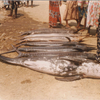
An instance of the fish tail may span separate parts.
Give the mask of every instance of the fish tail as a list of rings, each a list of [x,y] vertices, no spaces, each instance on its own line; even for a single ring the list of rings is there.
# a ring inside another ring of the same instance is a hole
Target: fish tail
[[[10,63],[14,61],[12,60],[14,59],[3,56],[0,54],[0,60],[2,60],[2,61]]]

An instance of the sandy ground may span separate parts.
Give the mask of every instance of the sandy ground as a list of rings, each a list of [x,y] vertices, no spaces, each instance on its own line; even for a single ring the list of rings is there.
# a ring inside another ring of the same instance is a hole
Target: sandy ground
[[[76,81],[70,82],[65,82],[54,80],[56,79],[52,76],[37,72],[34,71],[20,66],[11,65],[6,63],[0,62],[0,100],[100,100],[100,88],[99,83],[100,85],[100,80],[94,79],[84,79]],[[1,25],[0,26],[0,52],[3,52],[8,50],[11,49],[11,44],[15,44],[17,41],[18,37],[20,34],[19,32],[27,31],[29,30],[42,28],[46,28],[48,27],[48,23],[44,23],[44,22],[48,22],[48,5],[45,5],[49,3],[47,2],[38,2],[34,1],[34,6],[32,9],[31,7],[27,8],[24,7],[19,9],[21,10],[18,12],[18,16],[20,16],[16,19],[9,18],[6,16],[9,12],[10,11],[5,12],[5,11],[3,10],[0,12],[0,17],[1,16],[2,16],[2,20],[0,20]],[[87,38],[83,41],[88,44],[92,44],[96,46],[96,37],[92,36],[92,37]],[[91,31],[91,35],[93,35],[95,34],[95,30],[93,28]],[[73,21],[69,24],[73,24],[74,23]],[[83,34],[87,33],[86,32],[85,30]],[[93,51],[91,52],[96,53],[96,51]],[[6,18],[4,21],[3,18],[6,17]],[[5,14],[3,13],[1,13],[2,12],[4,12],[6,13]],[[37,21],[41,21],[42,22],[37,22]],[[43,9],[41,8],[42,6],[43,8]]]
[[[49,20],[49,1],[34,1],[34,9],[30,7],[26,8],[27,7],[22,7],[18,10],[22,10],[22,11],[27,13],[30,17],[37,21],[44,22],[48,22]],[[63,21],[63,16],[64,10],[66,6],[64,2],[63,2],[61,7],[60,5],[60,11],[61,15],[62,23],[65,23],[65,21]]]

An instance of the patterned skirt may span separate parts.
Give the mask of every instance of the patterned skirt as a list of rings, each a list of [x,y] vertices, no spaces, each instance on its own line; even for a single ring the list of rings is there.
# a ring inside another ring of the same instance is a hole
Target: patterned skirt
[[[61,24],[61,19],[59,7],[59,3],[58,0],[53,0],[55,1],[51,0],[49,2],[49,26],[53,26],[51,27],[57,26],[57,22],[60,22]]]
[[[90,27],[88,26],[98,27],[98,22],[100,11],[100,2],[98,1],[99,2],[94,1],[90,1],[88,6],[87,17],[87,25],[85,26]]]
[[[77,1],[66,1],[66,8],[64,12],[63,19],[64,20],[69,20],[76,19],[74,20],[79,19],[79,14],[77,6]]]

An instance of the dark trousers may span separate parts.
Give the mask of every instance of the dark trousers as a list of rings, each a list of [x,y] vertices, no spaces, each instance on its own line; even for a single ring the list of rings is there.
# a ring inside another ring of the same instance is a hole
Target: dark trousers
[[[15,10],[15,16],[17,16],[17,2],[12,1],[11,4],[11,10],[10,15],[14,14],[13,13],[13,10]]]
[[[29,0],[27,0],[27,6],[29,6]],[[33,0],[31,0],[31,6],[33,6]]]

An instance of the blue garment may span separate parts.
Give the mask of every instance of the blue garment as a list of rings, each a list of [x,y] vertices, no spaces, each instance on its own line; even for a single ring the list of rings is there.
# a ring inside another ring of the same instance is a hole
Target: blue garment
[[[86,19],[87,17],[87,7],[83,7],[83,9],[80,8],[80,6],[78,6],[79,13],[79,17],[83,17],[84,14],[85,16]]]
[[[4,0],[4,5],[9,5],[8,0]]]

